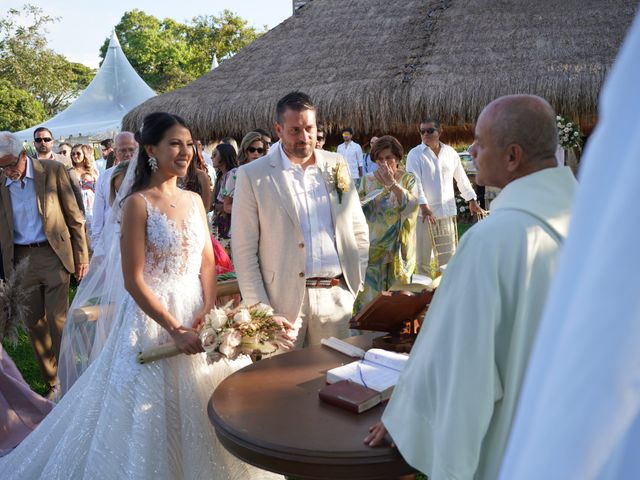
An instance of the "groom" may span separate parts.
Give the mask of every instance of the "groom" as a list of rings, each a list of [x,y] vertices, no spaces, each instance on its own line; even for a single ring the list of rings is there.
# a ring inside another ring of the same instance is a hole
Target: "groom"
[[[247,304],[267,303],[299,329],[295,347],[319,344],[321,339],[332,336],[342,338],[348,336],[348,325],[355,297],[363,284],[369,249],[368,227],[344,159],[339,155],[315,149],[317,132],[315,107],[307,94],[292,91],[277,103],[275,130],[281,141],[267,155],[238,169],[232,216],[231,234],[233,257],[243,301]]]

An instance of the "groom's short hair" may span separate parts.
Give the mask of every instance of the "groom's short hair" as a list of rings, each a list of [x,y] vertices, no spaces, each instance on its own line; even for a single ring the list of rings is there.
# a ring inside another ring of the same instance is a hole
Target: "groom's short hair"
[[[303,92],[293,91],[283,97],[278,101],[276,109],[276,120],[281,126],[283,123],[283,118],[284,112],[288,109],[298,112],[306,110],[315,110],[315,106],[309,96]]]

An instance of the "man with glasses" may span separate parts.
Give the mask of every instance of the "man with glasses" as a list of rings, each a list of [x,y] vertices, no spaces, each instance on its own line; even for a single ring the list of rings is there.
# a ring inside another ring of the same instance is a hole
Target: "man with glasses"
[[[114,164],[115,159],[114,146],[114,141],[111,139],[105,139],[100,142],[100,147],[102,158],[96,161],[96,164],[99,170],[101,175],[106,169],[111,168]]]
[[[53,152],[54,140],[52,132],[47,127],[39,127],[34,132],[34,144],[37,155],[37,159],[42,160],[55,160],[63,164],[68,168],[72,167],[70,156],[64,156]]]
[[[261,128],[257,128],[252,131],[254,131],[258,133],[262,136],[262,141],[264,145],[265,150],[264,154],[266,155],[269,151],[270,148],[272,144],[272,141],[271,134],[265,130]]]
[[[43,377],[48,386],[48,398],[57,395],[57,364],[63,327],[67,315],[70,274],[74,272],[78,281],[84,277],[88,266],[88,251],[84,228],[84,219],[72,191],[69,177],[63,165],[55,161],[29,158],[19,139],[9,132],[0,132],[0,241],[4,271],[9,277],[17,263],[27,258],[29,263],[27,272],[22,280],[24,289],[29,292],[27,328]]]
[[[66,142],[61,142],[58,146],[58,154],[66,159],[65,164],[65,165],[69,164],[70,166],[71,162],[71,154],[72,146],[70,143]]]
[[[412,149],[407,156],[406,170],[415,174],[419,181],[418,183],[420,210],[420,218],[416,230],[416,247],[417,273],[431,277],[431,257],[433,252],[436,257],[438,267],[446,265],[455,250],[457,242],[457,232],[456,223],[457,211],[453,183],[454,178],[462,197],[468,202],[471,213],[483,213],[476,201],[476,194],[464,170],[459,156],[453,148],[440,141],[441,125],[437,119],[427,118],[420,123],[419,131],[423,142]],[[432,245],[433,237],[437,238],[437,245]]]
[[[317,128],[316,145],[316,149],[323,150],[324,145],[326,140],[326,133],[323,125],[319,124],[318,124]]]
[[[99,176],[96,188],[94,203],[91,233],[91,243],[94,249],[94,255],[99,255],[104,254],[101,241],[101,238],[111,207],[110,203],[109,205],[111,177],[116,166],[121,162],[128,161],[132,159],[137,150],[138,145],[134,137],[133,133],[125,131],[120,133],[115,137],[113,153],[114,153],[114,159],[113,166],[107,169]]]

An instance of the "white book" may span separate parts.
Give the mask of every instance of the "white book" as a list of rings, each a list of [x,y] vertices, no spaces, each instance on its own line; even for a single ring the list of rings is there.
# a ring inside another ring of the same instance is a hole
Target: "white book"
[[[346,342],[335,337],[330,337],[321,339],[321,344],[337,351],[346,355],[356,358],[363,358],[366,353],[364,349],[355,346]]]
[[[367,351],[363,359],[340,366],[327,371],[326,378],[327,383],[331,384],[343,380],[350,380],[359,384],[377,391],[382,394],[382,399],[385,400],[390,396],[393,388],[397,382],[409,358],[407,354],[398,353],[376,348]]]

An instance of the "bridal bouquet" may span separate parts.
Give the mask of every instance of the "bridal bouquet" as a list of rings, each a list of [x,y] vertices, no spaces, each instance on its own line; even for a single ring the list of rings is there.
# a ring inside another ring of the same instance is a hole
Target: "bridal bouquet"
[[[274,315],[273,309],[269,305],[257,304],[248,307],[242,306],[231,309],[227,307],[221,308],[214,307],[205,317],[204,324],[199,334],[201,342],[207,356],[207,362],[212,363],[223,358],[234,359],[240,354],[269,354],[291,345],[290,338],[287,332],[288,327],[283,319]],[[181,353],[175,345],[167,344],[138,353],[138,362],[142,364],[177,355]]]

